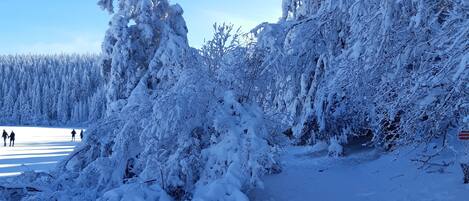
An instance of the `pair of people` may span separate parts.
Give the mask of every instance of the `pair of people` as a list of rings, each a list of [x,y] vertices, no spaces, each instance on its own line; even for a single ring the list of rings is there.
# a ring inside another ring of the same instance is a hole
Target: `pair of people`
[[[72,142],[75,141],[75,135],[78,133],[73,129],[71,133],[72,135]],[[83,130],[81,130],[80,133],[80,139],[83,140]]]
[[[10,143],[9,146],[11,147],[13,146],[14,148],[15,139],[15,135],[16,135],[13,130],[9,136],[8,134],[4,129],[3,131],[2,137],[4,140],[4,145],[6,148],[7,143],[6,139],[7,140],[8,137],[10,139]]]

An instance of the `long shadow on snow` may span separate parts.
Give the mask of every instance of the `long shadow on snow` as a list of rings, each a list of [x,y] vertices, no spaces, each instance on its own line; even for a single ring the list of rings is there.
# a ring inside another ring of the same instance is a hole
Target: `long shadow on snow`
[[[0,159],[0,164],[16,164],[35,163],[45,162],[54,161],[59,161],[66,157],[68,154],[69,153],[65,154],[52,156],[44,156],[25,158],[6,159]],[[47,154],[38,154],[41,155],[45,155]],[[0,172],[2,172],[1,169],[0,167]],[[50,154],[49,154],[48,155],[52,155]]]
[[[12,167],[8,167],[0,168],[0,173],[12,173],[16,172],[33,171],[38,171],[47,169],[51,169],[56,166],[58,161],[42,161],[44,162],[39,162],[23,165],[17,165]]]
[[[1,160],[7,160],[3,158],[6,157],[11,157],[15,156],[19,157],[14,159],[21,159],[34,158],[38,158],[33,156],[46,155],[66,155],[72,152],[74,150],[66,149],[62,149],[64,151],[60,151],[61,149],[54,149],[56,150],[55,152],[37,153],[24,153],[12,154],[0,155],[0,165],[1,163],[2,165]],[[51,149],[42,149],[46,151],[49,150]],[[25,156],[23,157],[20,156]],[[31,157],[32,156],[34,157]]]
[[[18,142],[18,147],[30,146],[37,147],[43,147],[48,146],[52,147],[57,146],[76,146],[81,143],[77,142],[47,142],[45,143],[25,143],[19,144]]]

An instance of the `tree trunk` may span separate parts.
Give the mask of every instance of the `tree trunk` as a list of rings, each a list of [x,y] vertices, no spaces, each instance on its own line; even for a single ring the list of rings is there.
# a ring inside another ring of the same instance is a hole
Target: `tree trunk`
[[[465,184],[469,184],[469,164],[461,163],[461,167],[463,172],[464,178],[464,182]]]

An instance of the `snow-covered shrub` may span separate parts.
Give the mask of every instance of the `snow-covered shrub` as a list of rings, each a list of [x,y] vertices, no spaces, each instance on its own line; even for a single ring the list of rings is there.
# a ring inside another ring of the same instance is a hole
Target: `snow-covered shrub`
[[[329,150],[329,145],[324,141],[318,141],[311,147],[310,151],[314,153],[316,152],[320,152],[325,150]]]
[[[331,138],[330,141],[330,145],[329,143],[328,150],[329,156],[335,157],[339,157],[344,155],[343,147],[342,146],[336,138]]]
[[[144,184],[129,184],[127,185],[123,185],[113,190],[109,191],[104,194],[102,198],[98,199],[100,201],[135,201],[139,200],[143,201],[147,200],[158,201],[170,201],[172,200],[159,186],[155,185],[151,186]]]
[[[235,201],[249,200],[242,192],[243,189],[247,189],[257,186],[262,186],[262,182],[260,178],[263,174],[268,173],[269,169],[275,168],[276,162],[268,144],[266,139],[269,134],[265,124],[262,112],[258,107],[239,103],[232,92],[227,92],[216,112],[214,122],[215,133],[212,134],[211,146],[202,151],[203,160],[206,161],[204,170],[198,183],[195,191],[194,200],[202,201],[228,200]]]

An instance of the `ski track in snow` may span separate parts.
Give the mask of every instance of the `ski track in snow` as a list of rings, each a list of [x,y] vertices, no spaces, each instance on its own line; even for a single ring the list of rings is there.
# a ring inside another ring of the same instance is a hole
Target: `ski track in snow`
[[[464,201],[469,200],[469,185],[462,184],[462,173],[457,162],[452,165],[443,173],[429,173],[418,169],[418,165],[410,161],[410,156],[398,156],[391,154],[380,156],[372,151],[361,152],[341,159],[333,159],[321,154],[313,154],[306,149],[296,147],[287,149],[283,156],[283,172],[277,175],[269,175],[264,178],[264,188],[255,189],[249,193],[252,201]]]
[[[7,139],[7,145],[5,148],[1,137],[0,150],[0,178],[3,177],[18,175],[25,171],[41,171],[46,172],[54,168],[58,162],[70,153],[79,142],[80,140],[79,134],[80,130],[77,130],[76,138],[77,142],[71,142],[71,129],[61,128],[22,127],[0,127],[0,135],[4,129],[10,134],[12,129],[16,133],[15,147],[9,147],[9,139]]]

